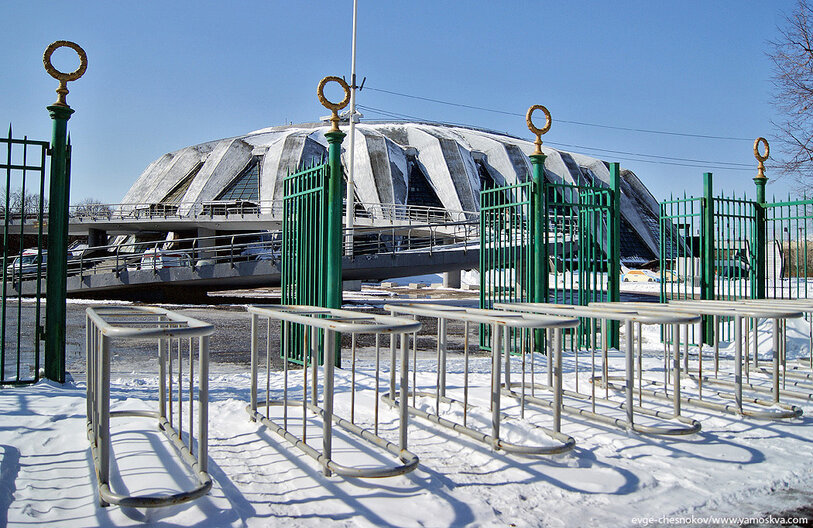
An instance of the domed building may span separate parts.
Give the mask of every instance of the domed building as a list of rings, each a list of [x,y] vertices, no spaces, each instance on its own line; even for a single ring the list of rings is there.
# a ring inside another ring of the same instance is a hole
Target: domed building
[[[532,142],[496,132],[467,127],[416,122],[364,122],[356,126],[354,153],[354,175],[356,210],[359,215],[382,204],[435,207],[464,216],[479,211],[479,190],[528,180],[532,172],[528,155],[535,149]],[[124,197],[123,202],[133,207],[180,216],[216,215],[231,212],[253,213],[267,218],[269,222],[281,218],[284,176],[327,157],[326,123],[313,123],[266,128],[242,136],[203,143],[163,155],[148,166]],[[621,170],[621,261],[637,265],[658,257],[658,202],[633,172]],[[609,168],[606,162],[588,156],[544,147],[546,176],[551,181],[570,183],[608,184]],[[349,152],[349,137],[343,145],[343,164],[347,167]]]

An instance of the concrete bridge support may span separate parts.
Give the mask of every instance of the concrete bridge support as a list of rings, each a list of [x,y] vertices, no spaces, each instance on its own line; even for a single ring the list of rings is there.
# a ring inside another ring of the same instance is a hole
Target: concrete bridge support
[[[92,228],[88,228],[88,247],[93,247],[106,246],[108,243],[108,238],[106,230]]]
[[[449,288],[461,288],[461,270],[454,270],[454,271],[443,272],[443,286]]]

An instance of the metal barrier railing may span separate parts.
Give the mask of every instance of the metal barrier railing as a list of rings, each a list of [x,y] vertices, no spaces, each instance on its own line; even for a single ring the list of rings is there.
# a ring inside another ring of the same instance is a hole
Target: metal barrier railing
[[[130,271],[149,270],[156,274],[166,268],[184,268],[195,270],[215,264],[229,264],[233,269],[239,262],[256,261],[270,261],[276,264],[280,262],[282,247],[281,233],[276,230],[179,239],[132,242],[89,247],[83,250],[79,256],[68,260],[68,275],[78,276],[81,282],[87,276],[102,273],[113,273],[117,276]],[[355,228],[354,255],[390,254],[417,251],[432,253],[436,249],[477,249],[478,230],[476,222],[454,222],[445,224],[414,224],[403,227],[371,228]],[[35,278],[35,274],[18,273],[17,281]]]
[[[270,217],[281,220],[283,215],[282,200],[239,201],[217,200],[207,201],[164,203],[79,204],[70,206],[69,213],[72,221],[126,220],[189,218],[203,217],[210,218],[216,217],[265,218]],[[355,202],[356,217],[376,220],[420,222],[444,222],[476,219],[479,215],[478,211],[455,210],[438,207],[389,203]],[[28,215],[10,214],[10,218],[27,219]],[[0,211],[0,220],[5,216]]]
[[[677,330],[680,325],[700,323],[700,317],[680,314],[668,314],[640,309],[621,311],[602,307],[535,303],[496,303],[495,308],[514,311],[553,315],[563,315],[600,320],[602,325],[602,374],[596,374],[596,346],[590,347],[591,357],[591,393],[586,394],[579,391],[577,382],[575,391],[564,391],[564,395],[579,400],[590,400],[591,409],[563,405],[564,411],[609,425],[648,435],[683,435],[698,432],[702,426],[699,421],[681,416],[680,383],[676,381],[673,388],[673,414],[644,407],[640,396],[638,406],[634,404],[635,365],[634,326],[638,325],[640,335],[640,325],[671,325]],[[608,386],[605,390],[605,395],[603,399],[596,395],[596,385],[603,380],[610,380],[607,335],[606,329],[609,321],[624,322],[626,334],[624,387],[625,401],[620,404],[610,398]],[[624,407],[627,420],[597,412],[596,402],[605,406]],[[644,425],[635,422],[636,413],[652,420],[678,421],[681,425],[676,426]],[[679,380],[680,362],[675,359],[673,366],[675,379]],[[638,371],[641,378],[642,350],[638,346]],[[579,361],[576,355],[574,376],[578,380],[579,375]],[[538,385],[542,389],[553,390],[549,373],[547,385]],[[529,400],[536,404],[549,405],[548,401],[534,398]],[[587,343],[594,344],[596,338],[592,335]],[[596,324],[590,324],[591,332],[595,332]],[[548,373],[552,371],[550,357],[548,363]]]
[[[413,345],[413,389],[411,393],[400,392],[400,402],[392,398],[385,401],[391,405],[404,404],[411,395],[412,403],[408,408],[409,412],[442,426],[447,427],[503,451],[531,455],[563,453],[575,447],[575,439],[561,432],[561,369],[562,329],[578,327],[579,322],[577,318],[539,316],[501,311],[459,307],[437,304],[385,304],[384,309],[395,315],[409,315],[436,318],[438,323],[437,346],[437,376],[434,391],[419,391],[415,383],[417,356],[417,345]],[[500,438],[500,424],[512,418],[501,411],[502,377],[504,372],[505,386],[508,395],[519,400],[521,418],[525,417],[525,403],[532,397],[527,394],[526,387],[534,388],[534,335],[538,329],[553,330],[555,336],[553,349],[556,359],[554,403],[552,429],[529,424],[533,428],[540,430],[560,444],[551,446],[519,444]],[[490,326],[491,352],[492,356],[490,405],[491,411],[491,430],[489,435],[468,425],[468,412],[474,408],[469,401],[469,324]],[[447,349],[449,321],[464,321],[464,364],[462,401],[448,396],[450,390],[447,384]],[[514,384],[521,386],[520,392],[511,390],[511,361],[512,351],[521,353],[521,383]],[[461,406],[463,413],[462,424],[441,416],[440,403]],[[435,412],[431,413],[418,408],[416,401],[417,397],[435,398]],[[511,350],[512,331],[519,333],[520,351]],[[529,362],[531,369],[531,385],[526,384],[526,366]],[[501,363],[504,357],[504,371]]]
[[[721,317],[733,318],[734,324],[734,380],[719,379],[718,374],[720,337],[714,339],[715,378],[703,375],[702,358],[702,345],[698,345],[698,374],[696,380],[701,388],[703,383],[732,387],[738,413],[755,418],[775,420],[800,417],[803,411],[798,407],[780,403],[780,396],[809,400],[811,394],[780,389],[780,380],[784,375],[779,368],[786,365],[784,358],[785,340],[784,326],[787,320],[802,317],[802,310],[783,302],[777,302],[770,299],[748,301],[684,301],[669,303],[669,309],[714,316],[715,336],[721,336],[718,331]],[[749,332],[747,324],[743,333],[744,323],[750,318],[754,320],[752,327],[753,366],[755,370],[760,369],[759,360],[758,319],[773,319],[773,355],[771,371],[759,370],[771,374],[772,382],[770,389],[750,383],[751,352],[749,348]],[[747,402],[767,407],[773,406],[780,409],[768,411],[750,411],[743,408],[743,385],[753,392],[771,394],[773,398],[769,401],[751,397]],[[743,365],[745,369],[746,382],[743,382]]]
[[[87,432],[91,445],[98,482],[100,503],[103,507],[112,504],[130,507],[158,507],[181,503],[203,496],[211,489],[212,481],[208,473],[208,394],[209,336],[215,331],[212,325],[161,308],[116,306],[88,308],[86,312],[87,388]],[[157,418],[158,426],[174,447],[198,484],[194,489],[167,495],[130,496],[114,492],[110,485],[110,469],[111,447],[110,417],[129,417]],[[158,344],[159,368],[159,392],[158,411],[138,410],[110,411],[110,365],[112,340],[156,339]],[[194,434],[194,371],[193,338],[198,339],[197,435]],[[172,362],[173,340],[177,351],[177,400],[173,402],[173,366]],[[182,345],[185,340],[188,346],[188,383],[185,392]],[[188,428],[184,436],[183,411],[185,402],[187,406]],[[173,407],[177,407],[177,421],[173,421]]]
[[[797,317],[802,314],[774,310],[761,306],[732,306],[738,302],[720,301],[673,301],[668,304],[636,303],[599,303],[590,305],[612,310],[645,310],[667,314],[682,314],[691,316],[714,315],[714,323],[718,329],[720,317],[729,317],[734,320],[735,338],[734,380],[719,379],[720,366],[719,341],[714,344],[714,377],[705,376],[704,372],[702,347],[697,348],[697,374],[692,374],[690,367],[689,333],[687,328],[683,339],[678,328],[667,329],[664,333],[664,358],[668,362],[670,353],[667,343],[672,343],[674,361],[680,361],[680,350],[683,346],[683,369],[680,375],[697,383],[697,396],[681,396],[682,403],[726,413],[767,420],[794,418],[801,414],[801,408],[780,404],[777,396],[773,402],[757,398],[743,399],[743,385],[755,392],[773,392],[742,381],[742,365],[748,365],[748,356],[743,363],[743,345],[748,343],[747,336],[743,336],[742,329],[744,320],[749,317],[770,317],[776,321],[786,317]],[[639,377],[639,398],[642,393],[657,399],[667,399],[668,374],[663,382]],[[703,399],[704,384],[724,386],[734,389],[734,394],[723,391],[712,391],[714,396],[724,399],[734,399],[734,406]],[[744,408],[744,403],[765,407],[777,406],[781,408],[768,411]],[[644,381],[650,386],[663,388],[643,390],[641,386]],[[758,347],[755,336],[754,347]],[[679,378],[675,377],[675,384]]]
[[[748,304],[762,304],[767,303],[771,307],[797,310],[805,314],[808,327],[808,358],[797,358],[798,366],[805,367],[809,369],[813,369],[813,299],[772,299],[754,300],[744,300],[743,303]],[[783,368],[787,371],[783,373],[784,381],[789,377],[795,377],[804,379],[813,383],[813,370],[809,373],[794,372],[798,368],[793,366],[791,370],[786,370],[786,348],[784,338],[780,342],[780,349]],[[780,320],[780,328],[783,338],[786,337],[786,320]]]
[[[395,341],[400,336],[401,358],[400,389],[408,392],[408,374],[407,336],[420,329],[422,324],[401,318],[310,306],[252,306],[247,308],[251,316],[251,400],[246,409],[253,421],[258,421],[288,441],[321,464],[325,475],[335,474],[346,477],[378,478],[403,474],[415,470],[419,458],[407,449],[408,416],[405,402],[400,406],[398,428],[399,442],[395,444],[379,436],[379,396],[381,370],[379,337],[383,334],[392,337],[390,368],[393,386],[396,366]],[[355,345],[352,364],[351,419],[346,419],[334,414],[334,367],[336,350],[342,334],[351,334],[354,345],[356,336],[362,334],[375,334],[376,368],[375,391],[373,414],[373,432],[356,424]],[[398,458],[402,464],[388,467],[354,467],[341,464],[333,459],[333,422],[344,430],[388,452]],[[271,321],[279,321],[280,348],[283,352],[283,393],[281,399],[272,399],[270,390],[271,340]],[[289,396],[291,380],[287,359],[293,355],[289,341],[294,331],[293,325],[304,325],[304,338],[298,341],[302,348],[301,399],[294,399]],[[260,348],[260,318],[265,318],[267,323],[266,356],[266,394],[263,402],[258,399]],[[308,411],[321,419],[322,451],[308,443]],[[319,353],[324,353],[321,404],[318,381]],[[271,407],[282,407],[282,424],[271,418]],[[297,436],[288,423],[293,420],[301,420],[301,435]],[[300,410],[299,416],[289,416],[288,408]]]

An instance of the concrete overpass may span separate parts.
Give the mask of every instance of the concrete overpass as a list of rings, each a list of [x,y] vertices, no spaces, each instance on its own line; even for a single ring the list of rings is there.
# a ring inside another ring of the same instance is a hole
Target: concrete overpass
[[[248,261],[206,263],[190,266],[155,269],[104,269],[73,270],[67,281],[68,296],[77,298],[121,299],[154,302],[202,303],[211,302],[207,292],[258,287],[271,287],[280,285],[280,264],[278,260],[252,260]],[[479,242],[464,242],[445,246],[343,257],[343,281],[378,280],[434,273],[453,272],[465,269],[477,268],[479,264]],[[16,295],[21,288],[23,295],[35,295],[36,281],[8,282],[7,289],[9,296]],[[45,290],[44,278],[40,287]]]

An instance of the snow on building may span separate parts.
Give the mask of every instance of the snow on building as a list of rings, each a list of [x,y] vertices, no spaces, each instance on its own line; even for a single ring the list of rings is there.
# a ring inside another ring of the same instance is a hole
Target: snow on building
[[[532,172],[528,154],[533,152],[533,142],[496,132],[468,127],[414,122],[365,122],[357,125],[354,152],[355,198],[361,208],[376,204],[398,204],[442,207],[451,211],[478,211],[480,188],[526,181]],[[124,203],[175,211],[179,214],[232,204],[242,207],[282,201],[282,179],[288,174],[323,158],[327,154],[326,123],[314,123],[266,128],[241,136],[194,145],[162,156],[149,165],[125,196]],[[658,258],[658,202],[633,172],[621,170],[621,258],[628,263],[639,263]],[[603,160],[542,146],[546,156],[546,177],[551,181],[608,184],[609,166]],[[344,140],[343,163],[347,165],[349,139]]]

